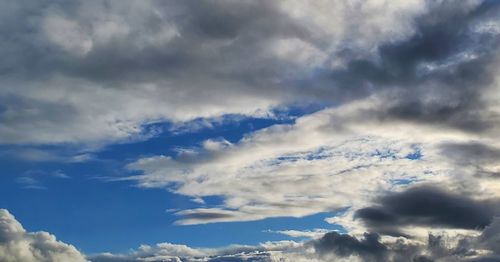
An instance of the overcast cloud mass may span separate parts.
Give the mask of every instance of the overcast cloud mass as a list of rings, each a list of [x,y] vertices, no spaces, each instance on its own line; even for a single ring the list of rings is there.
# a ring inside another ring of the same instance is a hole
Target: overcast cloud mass
[[[256,221],[265,219],[329,214],[325,220],[343,230],[329,232],[323,229],[297,230],[293,228],[274,232],[297,240],[266,241],[256,245],[232,245],[215,248],[202,248],[168,242],[129,248],[130,252],[90,254],[64,243],[47,232],[27,232],[8,210],[0,208],[0,261],[384,261],[500,261],[500,2],[491,0],[311,1],[296,0],[138,1],[17,1],[4,1],[0,13],[0,157],[61,166],[101,161],[99,153],[115,145],[141,143],[168,133],[194,134],[204,129],[217,129],[225,121],[236,122],[254,118],[277,121],[270,126],[244,132],[238,140],[219,136],[204,138],[195,145],[175,147],[175,154],[159,154],[155,151],[138,153],[119,162],[123,172],[113,177],[95,174],[102,183],[130,183],[141,190],[162,190],[193,200],[195,207],[170,207],[177,226]],[[16,181],[26,187],[50,190],[38,181],[42,176],[28,171]],[[215,196],[221,203],[209,202]]]

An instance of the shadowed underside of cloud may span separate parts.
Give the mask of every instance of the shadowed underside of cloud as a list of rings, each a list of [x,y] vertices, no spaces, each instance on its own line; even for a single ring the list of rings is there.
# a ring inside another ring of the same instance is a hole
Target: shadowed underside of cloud
[[[466,196],[455,194],[436,187],[428,186],[420,186],[412,188],[400,193],[396,193],[385,196],[380,199],[378,206],[364,208],[356,211],[355,217],[361,219],[374,230],[378,232],[397,232],[398,226],[416,226],[420,225],[436,227],[471,229],[481,229],[490,224],[494,216],[498,216],[500,212],[499,208],[500,204],[500,200],[496,199],[484,200],[475,200]]]

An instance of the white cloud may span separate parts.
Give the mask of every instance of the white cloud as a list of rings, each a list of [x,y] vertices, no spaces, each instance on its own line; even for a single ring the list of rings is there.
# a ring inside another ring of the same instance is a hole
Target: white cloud
[[[474,192],[477,198],[497,195],[497,183],[490,183],[491,179],[473,180],[473,170],[462,170],[454,161],[443,154],[440,148],[443,143],[460,143],[479,142],[498,147],[495,136],[480,135],[438,125],[420,124],[405,121],[380,119],[376,117],[377,112],[387,106],[385,99],[374,97],[332,109],[328,109],[297,119],[295,124],[274,126],[249,134],[236,144],[208,140],[202,147],[188,154],[180,153],[177,157],[159,156],[140,159],[128,166],[132,169],[141,171],[145,174],[124,179],[137,180],[141,187],[164,187],[176,193],[197,198],[209,196],[221,196],[225,200],[220,207],[185,210],[176,213],[181,216],[180,224],[189,224],[263,219],[267,217],[288,216],[300,217],[320,212],[332,211],[346,207],[353,207],[346,214],[345,220],[332,220],[359,234],[364,232],[364,227],[352,221],[352,212],[369,203],[375,197],[388,191],[403,189],[409,183],[437,183],[444,187]]]
[[[269,230],[264,232],[276,233],[285,235],[296,238],[307,238],[311,239],[318,238],[322,237],[325,233],[327,233],[332,230],[322,229],[316,229],[312,230],[281,230],[275,231]]]
[[[103,253],[89,257],[95,262],[128,261],[166,261],[170,262],[185,261],[252,261],[260,262],[279,261],[319,261],[313,249],[304,246],[303,243],[291,241],[276,241],[274,242],[267,242],[252,246],[232,245],[220,248],[193,248],[183,245],[167,243],[160,243],[153,246],[144,245],[135,250],[127,254],[121,254]]]
[[[28,262],[83,262],[87,261],[83,255],[73,246],[56,240],[56,237],[46,232],[26,232],[20,223],[5,209],[0,209],[0,261],[9,262],[20,262],[18,261]]]

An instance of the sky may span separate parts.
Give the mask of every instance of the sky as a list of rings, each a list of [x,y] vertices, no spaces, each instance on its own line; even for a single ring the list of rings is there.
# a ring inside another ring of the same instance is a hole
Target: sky
[[[500,261],[500,1],[490,0],[355,0],[351,1],[257,0],[139,0],[18,1],[4,1],[0,10],[0,226],[0,262],[126,262],[247,261],[262,262],[377,261],[401,262],[462,261],[491,262]]]

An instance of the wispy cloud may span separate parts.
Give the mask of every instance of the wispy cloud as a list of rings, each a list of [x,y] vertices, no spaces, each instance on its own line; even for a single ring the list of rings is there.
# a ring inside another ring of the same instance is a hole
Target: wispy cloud
[[[24,171],[23,175],[17,178],[16,181],[18,183],[24,188],[29,189],[44,189],[42,190],[48,189],[43,183],[44,180],[48,178],[65,179],[71,178],[69,176],[60,170],[52,171],[54,172],[49,172],[38,170],[29,170],[25,172]]]

